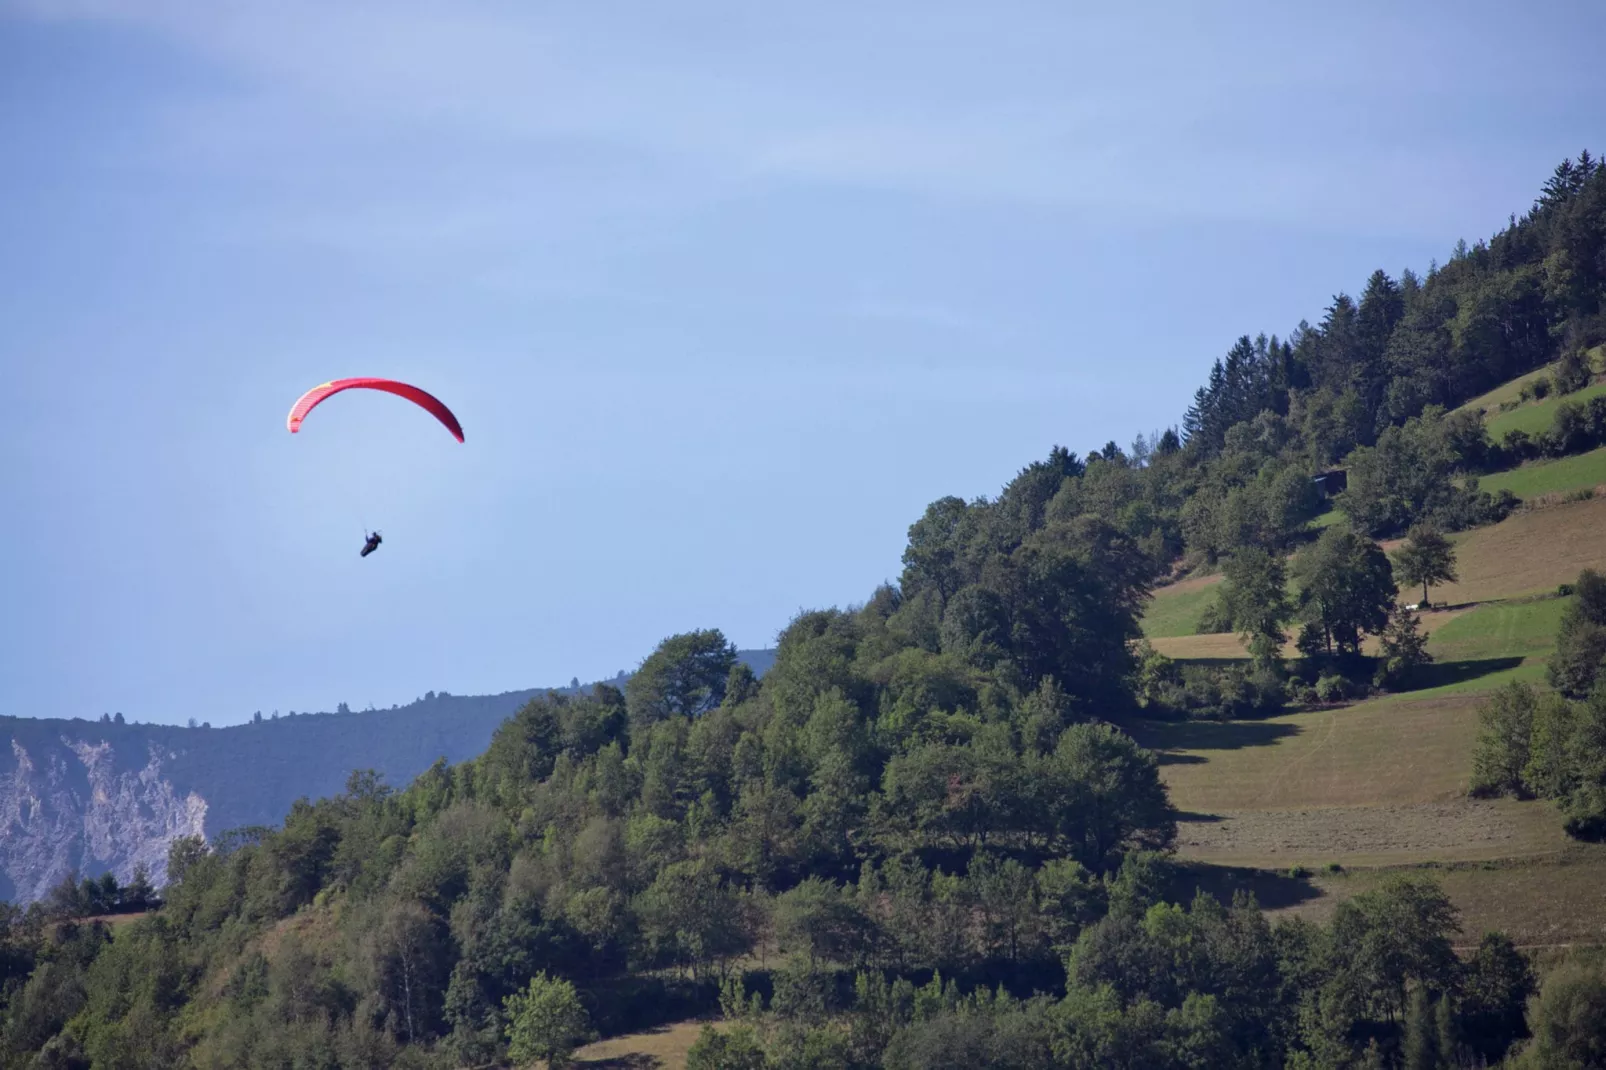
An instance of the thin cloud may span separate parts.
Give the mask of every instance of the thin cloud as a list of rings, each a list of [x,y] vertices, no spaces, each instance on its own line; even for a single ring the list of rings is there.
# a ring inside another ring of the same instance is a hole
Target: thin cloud
[[[179,42],[237,80],[239,95],[177,109],[168,116],[169,148],[187,160],[355,172],[349,188],[330,182],[331,210],[305,209],[283,232],[310,234],[370,195],[361,168],[373,159],[388,159],[397,219],[442,198],[426,179],[462,159],[497,158],[546,182],[552,161],[585,146],[611,146],[613,171],[638,175],[664,210],[690,210],[741,187],[808,184],[997,202],[1092,217],[1118,212],[1139,225],[1195,220],[1256,221],[1320,229],[1337,224],[1436,236],[1467,218],[1454,179],[1475,163],[1465,153],[1413,133],[1433,129],[1430,115],[1400,130],[1397,147],[1367,145],[1365,116],[1389,116],[1405,91],[1489,61],[1509,66],[1532,51],[1520,27],[1500,36],[1454,26],[1425,36],[1385,8],[1362,33],[1355,18],[1312,39],[1309,22],[1273,5],[1217,18],[1188,3],[1150,4],[1147,16],[1067,14],[1057,6],[1005,5],[986,14],[900,4],[813,14],[773,11],[759,19],[742,5],[690,4],[671,18],[659,9],[354,1],[342,4],[231,5],[154,0],[25,0],[10,9],[33,18],[113,21]],[[462,194],[487,206],[473,228],[494,243],[498,220],[516,229],[545,214],[539,198],[523,201],[470,185]],[[560,191],[574,211],[597,201],[600,169]],[[1554,62],[1526,81],[1530,94],[1580,76]],[[380,256],[392,249],[397,223],[348,226],[372,235]],[[426,241],[462,223],[418,223],[408,241]],[[1297,49],[1268,47],[1276,37],[1303,40]],[[1480,23],[1503,16],[1492,10],[1471,13]]]

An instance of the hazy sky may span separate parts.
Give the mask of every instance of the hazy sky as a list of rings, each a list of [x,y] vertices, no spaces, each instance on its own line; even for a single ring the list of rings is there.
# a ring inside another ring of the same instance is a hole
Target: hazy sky
[[[1176,422],[1215,357],[1241,333],[1286,333],[1375,269],[1419,268],[1524,211],[1555,164],[1583,148],[1606,151],[1606,3],[973,3],[249,2],[0,2],[0,370],[14,401],[0,430],[0,713],[231,723],[262,711],[405,703],[429,689],[477,693],[612,676],[673,632],[717,625],[742,647],[765,646],[798,609],[856,602],[897,571],[907,526],[939,495],[988,496],[1057,442],[1080,452]],[[289,435],[284,413],[306,387],[354,374],[399,377],[435,391],[463,418],[466,445],[398,398],[342,394]],[[365,524],[386,533],[378,555],[357,558]]]

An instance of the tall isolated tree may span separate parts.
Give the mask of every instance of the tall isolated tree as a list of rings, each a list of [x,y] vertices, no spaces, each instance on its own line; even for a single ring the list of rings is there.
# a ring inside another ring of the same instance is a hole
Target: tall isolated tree
[[[626,699],[632,727],[639,730],[670,717],[691,717],[711,710],[721,703],[736,656],[735,648],[718,628],[676,634],[664,640],[626,683]]]
[[[1454,545],[1434,525],[1422,523],[1411,528],[1406,540],[1392,556],[1396,577],[1401,584],[1412,586],[1420,584],[1423,590],[1422,605],[1427,606],[1430,586],[1458,580]]]

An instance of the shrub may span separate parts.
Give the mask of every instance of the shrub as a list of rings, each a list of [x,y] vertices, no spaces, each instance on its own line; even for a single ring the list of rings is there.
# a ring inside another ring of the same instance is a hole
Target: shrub
[[[1231,719],[1275,714],[1285,709],[1286,691],[1282,680],[1272,671],[1234,665],[1221,668],[1187,664],[1181,668],[1181,685],[1174,690],[1166,689],[1157,697],[1171,709],[1199,719]]]
[[[1556,388],[1559,393],[1568,394],[1575,392],[1588,384],[1592,376],[1592,370],[1587,359],[1579,348],[1570,349],[1561,359],[1554,374]]]
[[[1315,692],[1318,699],[1325,703],[1342,701],[1350,695],[1352,683],[1343,676],[1331,673],[1325,673],[1318,678],[1315,687]]]
[[[1550,379],[1545,376],[1541,376],[1532,381],[1532,396],[1537,400],[1541,400],[1548,396],[1552,391],[1552,384]]]
[[[1507,432],[1501,440],[1500,450],[1506,464],[1518,463],[1534,458],[1538,453],[1529,434],[1521,429],[1514,429]]]

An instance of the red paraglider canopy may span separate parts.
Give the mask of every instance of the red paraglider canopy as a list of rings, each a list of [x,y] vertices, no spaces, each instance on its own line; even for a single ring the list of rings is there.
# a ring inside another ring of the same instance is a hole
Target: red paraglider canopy
[[[432,414],[447,428],[460,443],[465,441],[463,431],[457,418],[441,401],[423,390],[411,385],[383,378],[347,378],[324,383],[308,391],[298,399],[289,414],[287,421],[288,430],[293,433],[298,431],[303,420],[312,409],[329,397],[344,390],[358,388],[381,390],[412,401]]]

